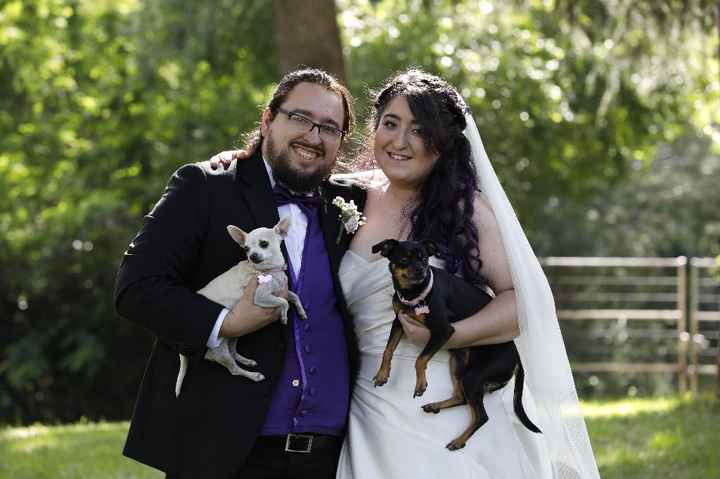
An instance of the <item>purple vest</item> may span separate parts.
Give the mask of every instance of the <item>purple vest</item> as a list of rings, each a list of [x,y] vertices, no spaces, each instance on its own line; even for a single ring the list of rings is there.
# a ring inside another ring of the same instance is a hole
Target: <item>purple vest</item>
[[[299,320],[293,307],[288,322],[289,334],[283,370],[276,385],[261,435],[279,435],[308,432],[332,435],[343,435],[346,423],[349,404],[349,366],[343,321],[336,304],[330,263],[319,221],[318,210],[314,209],[309,214],[300,272],[296,275],[290,266],[292,278],[292,290],[297,293],[308,315],[307,320]]]

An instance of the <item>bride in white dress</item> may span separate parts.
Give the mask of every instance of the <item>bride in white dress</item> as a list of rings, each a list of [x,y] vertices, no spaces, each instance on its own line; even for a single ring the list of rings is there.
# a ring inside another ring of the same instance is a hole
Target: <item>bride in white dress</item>
[[[428,389],[421,398],[413,398],[415,383],[415,361],[422,349],[403,338],[393,357],[391,374],[388,383],[381,387],[374,387],[372,379],[377,372],[394,317],[391,300],[394,291],[388,267],[388,260],[384,258],[368,260],[360,253],[349,250],[343,259],[340,270],[340,278],[354,321],[360,348],[360,369],[352,397],[347,435],[340,461],[337,478],[422,478],[451,477],[455,479],[474,478],[550,478],[549,465],[541,436],[528,431],[516,418],[512,402],[513,388],[512,383],[498,391],[486,394],[484,401],[489,419],[469,440],[465,448],[451,452],[444,447],[470,424],[469,406],[464,406],[443,410],[438,415],[425,413],[420,406],[427,403],[446,399],[452,396],[453,386],[450,378],[447,351],[439,351],[427,365]],[[530,417],[535,417],[528,394],[525,390],[527,412]]]
[[[368,221],[356,233],[340,267],[340,278],[359,341],[360,369],[352,396],[347,433],[337,471],[337,479],[411,478],[502,479],[599,478],[581,416],[579,430],[563,425],[571,420],[560,417],[548,408],[537,408],[531,394],[535,384],[547,398],[548,389],[527,379],[523,401],[528,415],[546,434],[533,434],[520,423],[513,410],[513,381],[500,390],[485,394],[484,401],[489,420],[469,438],[466,447],[455,452],[444,446],[461,433],[471,421],[467,404],[428,415],[420,406],[453,396],[446,349],[436,354],[427,366],[428,388],[423,397],[413,398],[415,383],[415,361],[430,334],[425,327],[401,317],[405,334],[393,357],[390,379],[382,388],[373,385],[394,316],[392,305],[393,286],[387,259],[371,253],[371,246],[385,239],[432,238],[446,247],[445,259],[454,264],[453,271],[474,279],[483,278],[496,297],[482,311],[454,324],[456,331],[445,348],[502,342],[517,338],[524,325],[518,326],[519,306],[513,281],[519,277],[507,254],[508,236],[496,219],[497,211],[485,195],[475,193],[478,187],[485,191],[481,168],[472,165],[471,146],[462,134],[472,117],[465,114],[462,100],[455,90],[440,78],[416,70],[394,76],[376,97],[372,154],[383,173],[380,182],[369,188],[363,212]],[[539,365],[527,365],[528,344],[517,341],[527,371],[537,371]],[[440,231],[449,224],[457,234],[450,242]],[[436,168],[436,162],[449,162],[452,157],[466,157],[464,162],[455,158],[452,167]],[[436,266],[447,266],[445,261],[434,258]],[[561,358],[567,363],[560,338]],[[469,202],[474,212],[466,214]]]

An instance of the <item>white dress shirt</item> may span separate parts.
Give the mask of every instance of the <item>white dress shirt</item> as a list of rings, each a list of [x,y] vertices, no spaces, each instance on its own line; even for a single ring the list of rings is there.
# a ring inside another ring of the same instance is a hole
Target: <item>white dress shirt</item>
[[[295,204],[290,203],[278,207],[278,214],[281,220],[289,216],[290,224],[287,236],[284,241],[294,273],[299,274],[302,263],[302,255],[308,222],[307,218],[300,208]],[[216,348],[219,344],[219,335],[220,329],[226,316],[230,311],[224,307],[217,317],[214,327],[207,342],[207,348]],[[271,169],[267,161],[263,159],[272,188],[276,184]]]

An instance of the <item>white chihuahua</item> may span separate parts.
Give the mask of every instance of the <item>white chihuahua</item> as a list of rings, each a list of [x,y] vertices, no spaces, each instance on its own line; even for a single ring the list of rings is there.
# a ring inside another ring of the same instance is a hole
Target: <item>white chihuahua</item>
[[[272,293],[287,287],[286,265],[281,249],[281,242],[286,237],[289,226],[289,218],[285,218],[272,228],[258,228],[248,233],[233,225],[227,226],[228,234],[245,250],[247,258],[214,279],[197,292],[229,309],[239,300],[252,277],[257,276],[258,284],[253,300],[254,304],[263,307],[281,307],[281,322],[286,325],[290,301],[296,307],[300,319],[306,319],[307,315],[297,295],[288,290],[288,301]],[[256,382],[264,380],[265,376],[259,372],[252,372],[241,368],[238,363],[251,367],[257,366],[256,362],[236,353],[237,338],[221,338],[218,347],[206,349],[205,359],[217,362],[227,368],[231,374],[244,376]],[[188,358],[180,353],[180,365],[174,393],[179,396],[184,378],[188,368]]]

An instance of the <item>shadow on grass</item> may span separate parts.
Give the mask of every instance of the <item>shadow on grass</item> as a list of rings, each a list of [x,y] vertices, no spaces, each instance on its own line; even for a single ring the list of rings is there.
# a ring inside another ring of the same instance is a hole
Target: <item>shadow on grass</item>
[[[717,450],[720,439],[720,401],[709,396],[695,400],[676,398],[643,399],[600,403],[588,403],[584,409],[593,447],[603,479],[629,479],[662,478],[683,479],[720,478],[720,455]]]

